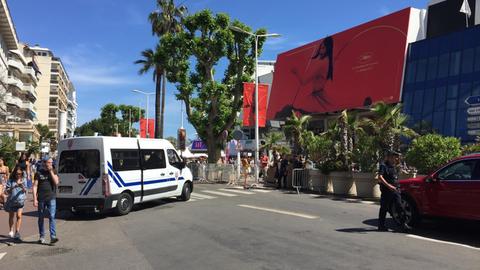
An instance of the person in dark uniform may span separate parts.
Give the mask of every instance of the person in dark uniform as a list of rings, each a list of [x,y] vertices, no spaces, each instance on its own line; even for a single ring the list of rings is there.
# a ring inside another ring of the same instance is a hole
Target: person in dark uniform
[[[407,231],[411,229],[409,225],[406,223],[405,214],[405,210],[401,202],[401,198],[400,191],[398,183],[398,176],[397,167],[399,163],[399,153],[392,151],[386,153],[386,158],[384,162],[380,164],[378,175],[378,180],[380,185],[381,195],[379,215],[378,226],[378,231],[388,231],[385,222],[387,211],[393,202],[397,208],[397,209],[401,209],[402,213],[400,216],[400,224],[402,231]]]

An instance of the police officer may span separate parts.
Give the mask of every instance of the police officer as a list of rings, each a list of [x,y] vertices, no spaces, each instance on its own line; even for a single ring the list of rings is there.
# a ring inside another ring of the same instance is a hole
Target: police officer
[[[405,214],[405,210],[401,202],[401,198],[400,191],[398,183],[398,178],[397,167],[399,163],[399,153],[394,151],[388,151],[386,154],[386,158],[384,162],[380,164],[378,175],[378,180],[380,185],[381,195],[379,216],[378,225],[378,231],[389,231],[385,225],[385,221],[387,212],[392,203],[394,203],[397,209],[401,210],[400,219],[400,225],[402,230],[406,231],[411,229],[409,225],[406,223]]]

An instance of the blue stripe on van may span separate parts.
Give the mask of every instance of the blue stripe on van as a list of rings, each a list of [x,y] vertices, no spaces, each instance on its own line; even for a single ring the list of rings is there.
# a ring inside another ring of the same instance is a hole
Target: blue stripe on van
[[[125,183],[119,174],[113,170],[113,168],[110,162],[107,162],[108,166],[119,181],[124,187],[137,186],[142,184],[142,182],[141,181],[137,182],[133,182]],[[143,182],[144,185],[154,184],[168,182],[177,180],[174,178],[163,178],[165,179],[161,179],[146,181]],[[179,180],[184,180],[184,177],[179,177]],[[111,175],[113,179],[114,178],[115,180],[115,177]],[[110,175],[110,170],[109,173]]]
[[[83,195],[83,191],[84,192],[86,188],[89,184],[92,179],[91,177],[90,179],[88,179],[87,183],[86,183],[80,192],[80,195]]]
[[[85,190],[84,194],[85,196],[88,195],[88,194],[91,189],[95,184],[98,178],[94,178],[90,183],[90,184],[86,190]]]
[[[122,187],[121,185],[116,178],[111,170],[109,168],[108,173],[112,179],[113,179],[115,183],[119,188]]]

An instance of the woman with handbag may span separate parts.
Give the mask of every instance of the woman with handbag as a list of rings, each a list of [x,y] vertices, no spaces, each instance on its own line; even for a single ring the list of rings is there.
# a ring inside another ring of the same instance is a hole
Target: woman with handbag
[[[20,231],[22,220],[23,209],[26,197],[26,185],[24,176],[24,172],[18,165],[13,171],[10,178],[7,182],[5,192],[8,196],[5,205],[5,209],[9,214],[9,236],[18,240],[21,240]],[[16,215],[16,223],[14,229],[14,223],[15,213]]]
[[[6,202],[6,198],[5,193],[4,194],[6,184],[9,177],[9,169],[7,165],[6,167],[4,161],[3,157],[0,157],[0,204],[3,208],[4,203]]]

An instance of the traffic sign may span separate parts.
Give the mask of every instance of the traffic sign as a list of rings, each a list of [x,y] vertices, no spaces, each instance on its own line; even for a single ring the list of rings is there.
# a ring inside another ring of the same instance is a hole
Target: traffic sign
[[[479,115],[480,115],[480,107],[472,107],[467,109],[467,114],[470,115],[474,115],[472,116]]]
[[[468,97],[465,101],[465,103],[471,106],[476,106],[476,105],[480,106],[480,96],[472,96]]]
[[[480,134],[480,130],[478,129],[474,130],[468,130],[468,135],[477,136],[479,136]]]
[[[468,129],[480,129],[480,123],[478,122],[474,122],[476,123],[468,123],[467,125]]]

